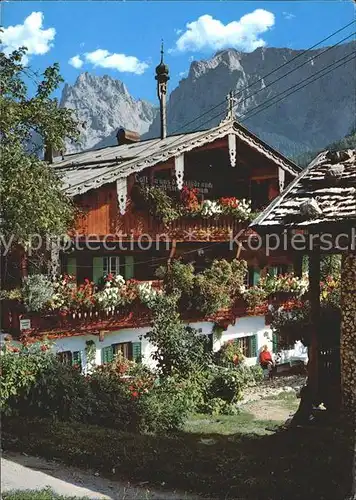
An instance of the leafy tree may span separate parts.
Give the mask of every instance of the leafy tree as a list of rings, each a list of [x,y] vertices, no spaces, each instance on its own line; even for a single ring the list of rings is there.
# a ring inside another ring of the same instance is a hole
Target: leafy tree
[[[206,352],[206,340],[205,336],[201,335],[193,328],[184,325],[177,310],[179,296],[175,294],[163,295],[158,296],[155,306],[152,311],[153,315],[152,329],[144,336],[156,349],[152,356],[157,363],[158,370],[162,376],[180,375],[184,377],[189,375],[204,367],[209,358]]]
[[[307,151],[293,159],[297,164],[304,168],[319,154],[323,151],[328,150],[334,151],[338,151],[346,149],[352,149],[356,148],[356,127],[353,127],[350,131],[345,137],[326,146],[320,150],[316,151]]]
[[[39,159],[39,147],[34,138],[39,137],[42,144],[50,145],[55,150],[63,149],[65,138],[77,139],[77,123],[70,109],[59,108],[57,99],[50,97],[62,81],[57,63],[45,70],[33,96],[29,96],[26,80],[34,75],[21,61],[27,50],[24,46],[8,55],[0,52],[0,81],[1,179],[0,191],[1,201],[1,233],[6,243],[12,246],[19,244],[27,249],[31,244],[31,236],[36,234],[42,237],[59,235],[67,232],[73,219],[73,207],[71,202],[61,190],[61,182],[51,167],[46,162]]]

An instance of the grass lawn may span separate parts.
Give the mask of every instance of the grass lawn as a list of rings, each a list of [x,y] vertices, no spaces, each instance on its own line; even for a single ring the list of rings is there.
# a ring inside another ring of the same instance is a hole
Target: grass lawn
[[[278,426],[276,421],[268,420],[256,420],[252,414],[242,411],[240,414],[232,416],[219,415],[215,416],[203,415],[199,414],[193,415],[189,418],[185,426],[185,432],[204,435],[214,434],[225,435],[232,435],[237,433],[241,434],[250,434],[265,435],[269,433],[266,429],[275,428]]]
[[[2,434],[2,447],[6,450],[19,450],[49,458],[58,458],[67,464],[91,468],[112,479],[130,480],[132,484],[147,480],[152,488],[164,484],[166,489],[197,493],[209,499],[268,500],[344,500],[350,494],[354,439],[353,434],[328,428],[297,429],[272,433],[264,429],[273,423],[255,419],[245,411],[239,415],[230,417],[219,416],[193,415],[182,432],[174,436],[139,435],[75,423],[55,423],[49,420],[39,420],[3,419]]]
[[[15,490],[7,492],[3,492],[1,498],[3,500],[88,500],[88,497],[73,497],[58,495],[50,488],[46,488],[41,490]]]

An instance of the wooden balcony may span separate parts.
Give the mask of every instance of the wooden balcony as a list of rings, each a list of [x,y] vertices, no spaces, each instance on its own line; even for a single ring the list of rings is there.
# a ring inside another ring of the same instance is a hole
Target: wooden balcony
[[[101,336],[108,332],[128,328],[148,327],[151,323],[152,319],[149,309],[140,303],[136,303],[108,312],[93,309],[89,311],[72,311],[65,314],[57,312],[37,313],[27,313],[21,305],[13,301],[3,301],[3,331],[10,334],[15,338],[22,338],[31,341],[45,337],[49,340],[61,337],[84,335],[89,334]],[[232,307],[223,309],[212,315],[204,316],[196,310],[181,311],[181,318],[188,323],[206,321],[220,324],[225,329],[230,324],[234,324],[237,318],[247,316],[263,316],[267,314],[267,305],[255,310],[249,310],[245,302],[241,300]]]
[[[123,240],[151,238],[155,240],[185,242],[227,241],[235,236],[242,230],[248,227],[249,222],[239,222],[233,216],[209,217],[194,216],[190,217],[181,217],[165,225],[153,217],[147,214],[133,217],[128,213],[123,218],[117,232]]]

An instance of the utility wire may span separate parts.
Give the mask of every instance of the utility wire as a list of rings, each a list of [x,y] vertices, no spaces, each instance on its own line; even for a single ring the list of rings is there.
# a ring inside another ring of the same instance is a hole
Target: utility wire
[[[302,80],[266,101],[238,117],[238,121],[243,122],[261,112],[292,94],[317,80],[321,78],[335,69],[351,61],[355,57],[349,57],[356,52],[354,51],[341,58],[335,61],[331,64],[323,68],[317,72]],[[287,92],[292,89],[296,88],[296,87],[310,79],[313,79],[305,85],[283,96]],[[205,124],[223,115],[225,112],[220,112],[209,119]],[[276,99],[277,100],[265,108],[265,104],[266,104]],[[345,59],[349,59],[334,68],[333,67],[338,63],[345,60]],[[317,78],[314,77],[319,74],[324,72],[325,70],[326,72]],[[328,68],[332,68],[331,71],[327,71]],[[198,129],[193,129],[192,133],[193,132]],[[280,99],[276,98],[282,96]]]
[[[300,53],[295,56],[265,75],[256,80],[250,84],[245,86],[237,92],[232,95],[235,97],[241,94],[246,90],[253,86],[262,81],[269,76],[275,73],[287,65],[291,63],[297,59],[303,56],[316,47],[322,43],[326,41],[350,26],[356,22],[354,19],[353,21],[344,26],[331,34],[327,37],[321,40],[312,46]],[[170,135],[172,135],[180,131],[209,113],[215,109],[227,103],[225,101],[221,101],[221,102],[212,107],[197,117],[181,126],[177,129]],[[350,36],[346,37],[339,42],[329,47],[322,52],[309,59],[296,68],[281,77],[281,79],[310,61],[318,57],[329,50],[333,48],[343,41],[351,37],[354,33],[353,32]],[[272,82],[270,85],[275,82]]]

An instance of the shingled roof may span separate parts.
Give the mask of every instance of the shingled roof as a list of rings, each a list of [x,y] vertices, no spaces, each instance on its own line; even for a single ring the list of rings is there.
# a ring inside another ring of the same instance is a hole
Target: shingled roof
[[[84,193],[90,189],[94,189],[150,167],[212,142],[229,134],[235,134],[238,139],[247,144],[280,167],[294,176],[300,171],[299,167],[280,153],[265,143],[237,122],[227,122],[211,129],[171,136],[164,139],[155,139],[129,144],[114,146],[68,155],[60,161],[56,160],[52,166],[61,177],[63,182],[63,189],[68,195],[73,196]]]
[[[259,232],[266,233],[272,230],[278,231],[289,228],[309,229],[314,226],[334,226],[341,223],[346,223],[352,225],[356,225],[356,149],[351,149],[337,152],[327,151],[319,154],[291,183],[282,194],[273,201],[262,214],[253,221],[250,227]]]

